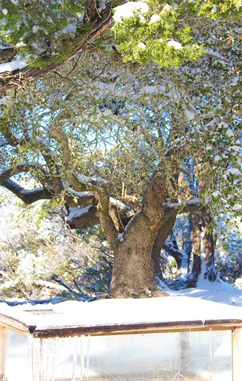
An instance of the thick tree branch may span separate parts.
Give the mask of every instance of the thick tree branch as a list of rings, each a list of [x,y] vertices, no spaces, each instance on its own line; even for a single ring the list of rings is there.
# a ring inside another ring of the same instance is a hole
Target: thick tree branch
[[[162,272],[160,258],[161,249],[162,249],[165,242],[168,237],[171,233],[174,225],[176,221],[177,214],[175,214],[171,216],[166,216],[166,213],[165,213],[163,222],[162,223],[159,229],[156,237],[153,244],[152,249],[152,258],[153,258],[155,274],[159,277],[161,278],[162,276]]]
[[[13,176],[17,174],[19,174],[25,172],[27,173],[31,171],[31,169],[41,171],[45,176],[49,176],[48,172],[45,169],[45,168],[40,165],[36,163],[32,163],[28,164],[24,163],[20,163],[13,167],[10,167],[6,169],[0,173],[0,186],[3,185],[4,182]]]
[[[77,173],[73,173],[71,180],[71,186],[75,191],[80,192],[88,191],[92,191],[96,192],[99,189],[106,185],[106,180],[99,177],[90,177],[78,174]]]
[[[5,47],[3,50],[3,47],[0,51],[0,58],[4,58],[15,54],[15,52],[14,48],[9,47]]]
[[[90,205],[83,208],[78,207],[72,208],[70,210],[69,214],[67,218],[67,223],[70,227],[72,229],[84,229],[95,224],[99,222],[99,219],[97,215],[97,207],[95,206]]]
[[[113,251],[117,248],[119,242],[118,239],[118,231],[116,228],[114,221],[113,221],[109,212],[109,208],[110,200],[107,188],[103,186],[103,189],[102,189],[97,192],[98,202],[97,213],[100,221],[103,228],[108,241]]]
[[[97,201],[95,197],[93,192],[76,192],[71,188],[66,189],[65,200],[72,208],[78,206],[82,206],[94,205],[94,207],[97,203]]]
[[[48,190],[49,189],[38,188],[31,190],[27,190],[15,182],[9,179],[2,183],[4,187],[12,192],[26,204],[31,204],[37,201],[45,199],[52,199],[53,197],[53,193]]]

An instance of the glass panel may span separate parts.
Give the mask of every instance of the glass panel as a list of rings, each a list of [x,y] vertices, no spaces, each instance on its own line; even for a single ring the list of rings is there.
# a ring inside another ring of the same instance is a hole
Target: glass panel
[[[28,375],[28,337],[13,330],[6,329],[6,349],[5,372],[5,381],[27,381],[30,379]]]
[[[232,345],[232,338],[231,331],[209,331],[203,332],[169,333],[148,334],[82,337],[43,339],[42,343],[43,357],[42,361],[43,367],[43,381],[54,380],[69,380],[73,381],[86,380],[98,380],[139,381],[146,380],[159,381],[232,381],[231,359]]]

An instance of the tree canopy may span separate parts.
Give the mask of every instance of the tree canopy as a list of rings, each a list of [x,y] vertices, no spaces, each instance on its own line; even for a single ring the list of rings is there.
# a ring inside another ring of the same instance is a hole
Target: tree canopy
[[[1,151],[0,184],[12,192],[26,203],[32,203],[41,199],[54,199],[66,206],[67,221],[71,228],[85,228],[100,221],[114,255],[114,268],[111,289],[114,296],[144,293],[151,285],[156,271],[150,255],[169,235],[179,212],[197,213],[210,226],[217,214],[223,212],[230,213],[230,218],[240,215],[241,175],[241,46],[240,5],[238,1],[210,2],[181,2],[175,7],[171,1],[168,6],[162,2],[129,2],[121,6],[132,11],[129,18],[123,17],[117,7],[114,33],[121,44],[108,32],[86,47],[89,37],[85,37],[84,46],[78,42],[78,49],[86,48],[70,61],[65,60],[73,54],[73,41],[67,43],[72,52],[53,59],[52,73],[23,87],[8,91],[2,96],[0,133]],[[42,75],[43,62],[32,60],[31,51],[35,34],[35,44],[50,44],[48,59],[45,50],[39,56],[48,63],[45,70],[49,71],[51,51],[57,53],[64,42],[62,31],[55,52],[52,40],[57,29],[78,32],[78,10],[69,3],[43,2],[43,6],[55,21],[49,43],[38,31],[46,21],[44,17],[34,18],[17,37],[10,33],[8,44],[17,44],[12,39],[28,35],[19,48],[33,69],[20,68],[3,74],[3,87],[11,87],[16,78],[21,81],[26,69]],[[110,3],[99,2],[97,7],[91,8],[92,2],[86,1],[84,22],[95,35],[100,34],[102,17]],[[37,180],[37,188],[25,189],[17,182],[23,172]],[[9,20],[6,28],[12,28],[12,16],[25,11],[5,7],[2,12]],[[213,279],[210,258],[208,254],[206,263]],[[63,22],[58,16],[64,3]],[[127,63],[122,63],[118,48]],[[211,238],[209,231],[205,229],[205,236]],[[96,30],[93,29],[96,21],[100,20]],[[10,54],[6,60],[14,59]],[[93,21],[90,14],[95,14]],[[75,28],[70,26],[74,22]]]
[[[159,0],[149,1],[128,2],[124,0],[93,0],[81,1],[77,3],[72,0],[58,1],[35,0],[30,2],[19,0],[10,1],[2,0],[0,14],[0,58],[1,88],[5,89],[17,86],[50,72],[83,49],[112,24],[113,12],[115,23],[113,30],[119,43],[118,48],[126,61],[134,59],[141,63],[150,62],[158,63],[159,67],[177,66],[183,63],[185,58],[195,59],[201,55],[203,50],[202,40],[194,41],[194,26],[200,23],[200,32],[206,28],[210,20],[226,20],[230,18],[239,19],[241,15],[241,0],[208,0],[204,1],[194,0],[171,1],[167,2]]]

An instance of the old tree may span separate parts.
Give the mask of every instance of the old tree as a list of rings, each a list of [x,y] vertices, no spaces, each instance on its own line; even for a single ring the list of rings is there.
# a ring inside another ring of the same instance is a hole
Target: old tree
[[[201,270],[201,253],[204,257],[205,269],[203,275],[213,282],[216,278],[213,256],[216,238],[213,228],[218,214],[227,213],[231,218],[240,212],[239,206],[241,185],[241,51],[242,29],[240,24],[241,4],[238,0],[216,1],[157,1],[137,2],[89,0],[85,3],[70,1],[3,1],[1,2],[0,21],[1,48],[0,85],[2,90],[0,136],[0,184],[28,204],[44,199],[54,199],[65,206],[67,222],[72,229],[82,229],[100,222],[114,255],[113,269],[110,292],[113,297],[133,297],[160,294],[154,281],[161,277],[160,252],[163,247],[176,259],[179,271],[175,287],[195,286]],[[178,213],[188,213],[191,223],[190,235],[181,252],[174,241],[165,242],[172,232]],[[36,180],[36,189],[24,189],[19,182],[22,173]],[[116,8],[114,29],[108,29],[112,22],[112,8],[123,3],[122,7]],[[189,275],[189,259],[193,252],[193,268]]]

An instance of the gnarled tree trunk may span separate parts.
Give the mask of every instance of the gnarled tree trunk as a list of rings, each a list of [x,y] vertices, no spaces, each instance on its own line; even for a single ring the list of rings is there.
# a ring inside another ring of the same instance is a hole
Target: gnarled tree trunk
[[[114,253],[113,271],[110,290],[111,295],[117,297],[144,296],[147,294],[148,297],[154,288],[153,283],[155,279],[155,273],[151,253],[152,246],[158,230],[160,221],[160,215],[156,219],[150,220],[141,210],[130,223],[124,237],[123,241],[119,243],[117,248]]]
[[[164,215],[164,220],[161,225],[159,229],[153,245],[152,248],[152,257],[155,275],[157,277],[162,280],[162,273],[160,256],[161,250],[163,247],[168,237],[171,233],[173,227],[175,223],[177,214],[175,214],[171,216],[166,218]]]
[[[155,288],[154,284],[155,274],[151,253],[153,244],[163,220],[163,204],[167,180],[165,175],[154,172],[148,184],[143,197],[141,208],[132,218],[126,227],[124,233],[118,233],[113,221],[109,213],[109,199],[107,190],[98,193],[99,204],[98,205],[98,215],[109,243],[114,253],[114,258],[112,278],[110,288],[110,295],[113,297],[130,297],[151,296]]]

